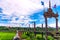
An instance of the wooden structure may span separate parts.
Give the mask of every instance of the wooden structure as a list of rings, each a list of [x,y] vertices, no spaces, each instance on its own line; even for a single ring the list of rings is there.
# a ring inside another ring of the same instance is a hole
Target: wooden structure
[[[35,26],[36,28],[36,23],[34,21],[34,31],[35,33],[36,29]]]
[[[18,32],[18,36],[20,36],[20,40],[22,40],[21,35],[22,37],[22,33],[27,32],[27,31],[18,30],[17,34]],[[34,33],[36,37],[36,23],[34,22],[33,21],[34,25],[34,31],[32,31],[28,30],[28,31],[33,32],[34,32]],[[30,23],[29,26],[30,28]]]
[[[47,18],[52,18],[53,16],[56,20],[56,35],[58,32],[58,12],[56,13],[53,12],[51,8],[51,2],[49,0],[49,7],[47,12],[44,11],[45,24],[46,29],[45,30],[46,36],[46,40],[49,40],[47,39],[49,34],[50,35],[53,37],[55,36],[50,32],[48,30],[48,26],[47,28],[48,23],[47,22]],[[44,31],[39,32],[41,31],[37,32],[36,29],[36,23],[34,22],[33,21],[34,25],[34,31],[30,31],[30,32],[34,32],[34,33],[36,37],[36,33],[42,33],[42,39],[43,37],[43,33]],[[22,31],[19,31],[18,33],[21,39],[21,37],[22,33],[27,31],[24,31],[26,30]],[[43,28],[43,23],[42,25],[42,30]],[[30,25],[29,26],[30,28]],[[60,34],[60,33],[59,32],[59,34]]]
[[[58,11],[56,14],[52,11],[51,6],[51,2],[49,0],[49,7],[47,12],[44,12],[45,24],[46,30],[45,28],[46,36],[46,40],[47,40],[47,30],[48,32],[47,23],[47,18],[52,18],[53,16],[56,20],[56,32],[58,32]]]

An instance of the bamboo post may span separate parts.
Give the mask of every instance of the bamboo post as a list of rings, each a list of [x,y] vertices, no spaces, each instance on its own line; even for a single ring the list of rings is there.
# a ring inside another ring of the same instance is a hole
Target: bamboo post
[[[45,31],[46,40],[48,40],[47,30],[48,32],[47,27],[47,18],[45,18],[45,28],[46,26]]]
[[[43,38],[43,23],[42,25],[42,40]]]

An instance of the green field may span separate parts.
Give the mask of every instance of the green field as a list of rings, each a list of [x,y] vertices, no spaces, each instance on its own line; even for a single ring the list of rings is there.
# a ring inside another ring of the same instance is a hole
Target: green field
[[[13,32],[0,32],[0,40],[13,40],[13,38],[15,35],[15,33]]]
[[[36,37],[32,31],[32,33],[28,32],[29,33],[24,33],[22,36],[23,39],[30,40],[45,40],[45,34],[43,34],[43,38],[42,39],[42,34],[36,34]],[[54,38],[50,36],[48,36],[48,40],[54,40]]]
[[[45,34],[43,39],[41,34],[37,34],[35,38],[34,36],[34,33],[30,33],[26,34],[28,33],[23,33],[22,38],[28,40],[45,40]],[[0,32],[0,40],[13,40],[13,39],[16,34],[15,32]],[[55,40],[50,36],[49,35],[48,40]]]
[[[35,32],[29,32],[29,30],[34,31],[34,28],[25,28],[15,27],[9,28],[2,26],[0,28],[0,40],[13,40],[13,39],[16,34],[16,30],[25,30],[25,31],[22,35],[22,39],[31,40],[45,40],[45,32],[43,35],[43,39],[41,34],[42,33],[40,33],[35,36],[34,33]],[[54,34],[56,33],[55,30],[56,32],[55,28],[48,28],[49,31],[53,31],[52,34],[56,35]],[[44,31],[45,31],[45,29],[44,27],[43,30],[41,29],[43,28],[38,27],[37,26],[36,31]],[[53,38],[50,34],[48,37],[48,40],[54,40],[54,36]],[[59,31],[60,31],[60,30],[59,29]]]

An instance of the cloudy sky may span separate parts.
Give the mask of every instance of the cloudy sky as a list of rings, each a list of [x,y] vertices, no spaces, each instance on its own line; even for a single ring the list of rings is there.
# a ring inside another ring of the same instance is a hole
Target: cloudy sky
[[[29,23],[30,24],[32,28],[33,24],[32,22],[35,21],[36,22],[36,26],[40,26],[41,28],[41,24],[45,24],[44,15],[43,17],[44,11],[45,8],[45,12],[49,7],[48,3],[49,5],[49,0],[4,0],[0,0],[0,26],[9,26],[13,27],[11,26],[17,27],[15,26],[20,27],[18,26],[23,27],[29,27]],[[60,0],[50,0],[51,2],[51,7],[54,13],[56,13],[58,11],[59,16],[58,19],[59,19],[58,22],[60,25]],[[55,18],[48,18],[48,26],[55,27]],[[41,3],[41,1],[45,2],[44,3],[44,7]],[[56,8],[53,8],[55,4],[56,4]],[[58,26],[60,26],[59,24]]]

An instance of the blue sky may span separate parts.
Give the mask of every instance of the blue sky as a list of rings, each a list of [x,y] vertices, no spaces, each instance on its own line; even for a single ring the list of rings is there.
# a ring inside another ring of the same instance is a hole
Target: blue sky
[[[45,27],[45,22],[43,14],[44,14],[44,10],[45,8],[45,12],[49,7],[49,0],[0,0],[0,26],[9,26],[13,27],[11,26],[17,27],[15,26],[20,27],[18,26],[24,27],[28,27],[30,23],[31,27],[33,27],[33,23],[31,22],[35,21],[36,22],[36,26],[40,26],[41,28],[41,24],[44,24]],[[58,11],[59,16],[58,19],[59,19],[58,22],[58,26],[60,26],[59,23],[60,25],[60,0],[50,0],[51,2],[51,7],[54,13],[56,13]],[[55,18],[48,18],[48,26],[55,27]],[[41,1],[45,2],[44,3],[44,7],[42,4],[41,6]],[[53,8],[55,4],[56,4],[56,8]],[[2,10],[1,11],[1,9],[2,9]],[[56,10],[57,10],[57,11],[56,12]]]

